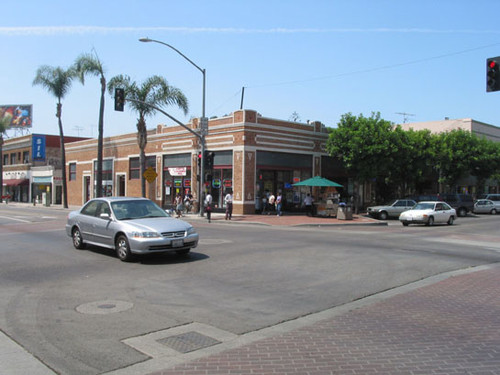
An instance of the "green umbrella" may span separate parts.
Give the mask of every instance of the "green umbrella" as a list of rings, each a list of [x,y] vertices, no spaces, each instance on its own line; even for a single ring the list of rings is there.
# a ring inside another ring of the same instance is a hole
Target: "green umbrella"
[[[316,177],[310,178],[308,179],[292,185],[295,186],[311,186],[316,187],[314,186],[321,187],[343,187],[343,186],[337,183],[327,179],[319,176],[314,176]]]

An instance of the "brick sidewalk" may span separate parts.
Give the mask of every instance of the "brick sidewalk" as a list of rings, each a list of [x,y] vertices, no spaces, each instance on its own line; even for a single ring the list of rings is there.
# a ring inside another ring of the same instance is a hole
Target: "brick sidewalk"
[[[387,225],[387,222],[378,220],[362,215],[353,215],[353,220],[340,220],[334,217],[311,217],[304,215],[284,214],[283,216],[269,215],[233,215],[232,220],[226,222],[224,213],[212,213],[212,222],[218,223],[222,222],[233,223],[261,224],[275,226],[313,226],[346,225],[354,225],[358,224],[371,225]],[[189,215],[181,219],[187,219],[206,220],[206,218],[199,217],[198,215]]]
[[[450,277],[442,281],[403,293],[284,334],[272,337],[155,373],[154,375],[289,374],[364,374],[466,374],[471,375],[500,374],[500,267],[493,268]]]

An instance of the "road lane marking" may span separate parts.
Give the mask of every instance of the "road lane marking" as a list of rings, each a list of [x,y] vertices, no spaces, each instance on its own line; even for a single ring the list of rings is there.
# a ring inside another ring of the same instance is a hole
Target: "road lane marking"
[[[0,216],[0,218],[4,218],[5,219],[18,221],[26,223],[30,223],[30,221],[22,219],[14,218],[15,217]]]

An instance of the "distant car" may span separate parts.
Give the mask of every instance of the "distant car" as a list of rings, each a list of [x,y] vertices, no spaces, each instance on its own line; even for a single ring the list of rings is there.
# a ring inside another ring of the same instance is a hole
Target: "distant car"
[[[398,218],[400,214],[404,211],[411,209],[416,203],[414,200],[408,199],[396,199],[385,205],[368,207],[366,212],[372,217],[377,218],[383,220],[387,220],[389,217]]]
[[[417,203],[411,210],[403,212],[399,217],[399,219],[404,226],[408,226],[410,224],[425,224],[431,226],[437,223],[447,223],[448,225],[452,225],[457,215],[455,210],[451,206],[444,202],[438,201],[425,201]]]
[[[477,214],[478,213],[486,213],[495,215],[496,214],[500,211],[500,201],[496,202],[493,201],[488,199],[478,199],[474,204],[473,212]]]
[[[471,195],[466,194],[450,193],[444,193],[439,195],[439,200],[443,201],[447,203],[456,210],[457,214],[461,217],[465,217],[468,212],[472,212],[474,205],[474,201]]]
[[[75,248],[82,249],[88,244],[114,249],[119,259],[123,261],[130,261],[134,254],[146,254],[166,252],[174,252],[180,255],[185,255],[198,245],[199,236],[194,228],[188,223],[174,218],[152,201],[145,198],[117,197],[95,198],[87,202],[80,210],[71,212],[68,216],[66,227],[66,234],[71,237]]]

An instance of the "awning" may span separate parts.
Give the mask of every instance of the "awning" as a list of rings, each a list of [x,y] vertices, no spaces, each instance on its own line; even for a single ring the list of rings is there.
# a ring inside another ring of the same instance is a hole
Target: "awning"
[[[28,185],[29,183],[29,179],[3,179],[3,186],[21,186]]]

